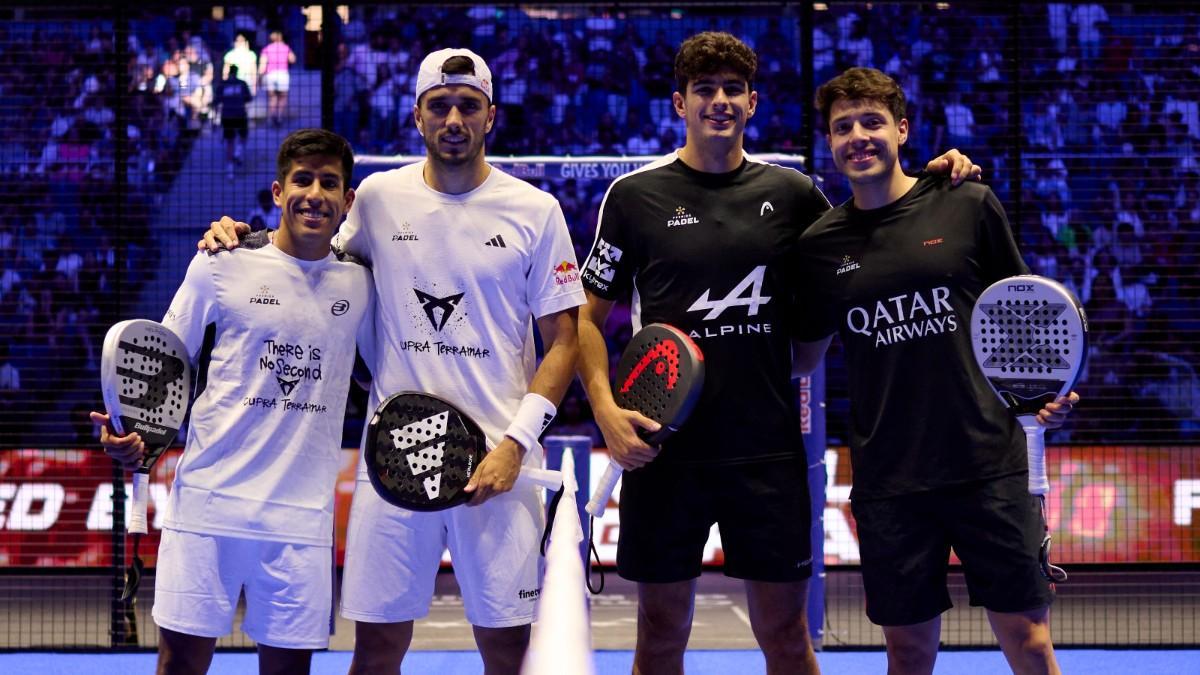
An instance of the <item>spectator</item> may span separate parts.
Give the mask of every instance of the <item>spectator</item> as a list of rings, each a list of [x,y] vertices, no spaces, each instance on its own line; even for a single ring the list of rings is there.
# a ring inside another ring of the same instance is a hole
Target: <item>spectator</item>
[[[286,114],[290,80],[289,66],[296,62],[295,54],[284,41],[282,31],[276,28],[270,32],[270,43],[262,50],[259,61],[258,72],[268,96],[268,120],[271,125],[277,127],[282,126]]]
[[[256,69],[257,65],[257,58],[250,46],[249,33],[244,30],[239,30],[236,34],[231,49],[224,54],[223,61],[223,79],[228,79],[231,73],[246,84],[252,98],[256,95],[257,85]]]
[[[225,149],[227,179],[233,179],[235,166],[242,164],[244,144],[248,136],[249,124],[247,107],[253,97],[251,90],[240,75],[240,66],[230,63],[226,70],[226,77],[219,85],[216,94],[216,100],[220,111]]]

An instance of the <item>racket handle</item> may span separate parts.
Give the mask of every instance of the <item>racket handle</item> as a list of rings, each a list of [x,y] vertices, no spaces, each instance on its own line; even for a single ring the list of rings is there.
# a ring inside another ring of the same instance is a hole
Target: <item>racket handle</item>
[[[132,534],[148,534],[147,519],[149,472],[135,471],[132,475],[132,494],[130,518],[128,531]]]
[[[611,459],[609,463],[585,509],[592,516],[598,518],[603,516],[609,500],[617,482],[622,475],[623,469]]]
[[[561,471],[543,469],[534,467],[522,467],[522,468],[516,480],[516,485],[521,485],[542,487],[551,490],[557,490],[562,487],[563,479]]]
[[[1042,496],[1048,493],[1050,488],[1047,474],[1045,454],[1044,426],[1038,423],[1036,417],[1027,415],[1019,417],[1026,436],[1028,465],[1028,487],[1031,494]]]

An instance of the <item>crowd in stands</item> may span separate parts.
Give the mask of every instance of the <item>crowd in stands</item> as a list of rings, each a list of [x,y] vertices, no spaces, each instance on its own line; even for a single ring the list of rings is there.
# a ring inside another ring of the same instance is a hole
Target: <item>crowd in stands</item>
[[[910,171],[951,146],[971,153],[1007,209],[1032,269],[1070,285],[1088,309],[1094,347],[1084,385],[1092,403],[1056,439],[1087,442],[1195,441],[1200,435],[1200,384],[1195,336],[1200,332],[1200,166],[1200,17],[1195,12],[1108,3],[1026,3],[1019,27],[1010,8],[966,3],[827,3],[812,15],[813,79],[817,85],[851,65],[877,66],[905,88],[914,134],[902,157]],[[11,367],[27,389],[35,356],[49,354],[66,368],[94,369],[100,335],[113,318],[111,305],[94,300],[120,277],[127,293],[136,253],[154,245],[146,224],[198,134],[221,132],[212,123],[220,111],[214,90],[231,62],[252,91],[257,81],[252,63],[277,28],[294,48],[315,43],[298,6],[272,10],[231,8],[220,21],[188,9],[133,22],[128,67],[114,68],[111,25],[0,25],[0,174],[19,188],[0,200],[0,329],[10,348],[0,353],[0,389],[12,387]],[[812,105],[801,76],[800,27],[789,7],[736,16],[701,7],[668,21],[665,11],[617,13],[608,9],[543,14],[493,5],[443,7],[352,6],[338,21],[332,97],[335,130],[352,140],[358,153],[422,155],[425,147],[411,120],[413,77],[421,57],[433,48],[467,45],[486,57],[493,71],[499,115],[489,146],[490,155],[660,155],[683,144],[684,126],[671,107],[674,50],[683,36],[702,29],[730,30],[759,53],[759,108],[746,133],[751,153],[805,153],[810,147],[799,131]],[[591,243],[599,204],[608,180],[579,178],[535,180],[560,200],[582,261]],[[835,203],[850,194],[833,166],[817,119],[809,169]],[[269,194],[245,206],[256,227],[275,225]],[[124,189],[115,192],[117,137],[124,133]],[[116,128],[118,101],[124,100],[124,131]],[[298,67],[319,68],[311,52]]]

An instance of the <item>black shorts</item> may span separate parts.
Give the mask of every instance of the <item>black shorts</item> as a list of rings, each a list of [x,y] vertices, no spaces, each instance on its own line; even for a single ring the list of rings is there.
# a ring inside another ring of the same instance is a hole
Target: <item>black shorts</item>
[[[231,118],[227,117],[223,117],[221,121],[224,140],[231,140],[238,136],[244,139],[248,137],[248,118],[244,117],[237,117]]]
[[[639,469],[624,472],[620,497],[620,526],[617,557],[618,573],[628,580],[649,583],[666,583],[693,579],[701,574],[704,548],[713,522],[719,524],[726,576],[757,581],[790,582],[810,578],[812,570],[811,521],[806,461],[801,456],[789,459],[730,465],[663,463],[653,462]]]
[[[951,547],[961,561],[972,606],[982,606],[995,612],[1019,612],[1048,606],[1054,599],[1054,590],[1040,572],[1039,551],[1044,532],[1038,498],[1028,492],[1025,473],[881,500],[851,500],[857,527],[868,618],[876,624],[886,626],[912,625],[933,619],[952,606],[946,584]]]

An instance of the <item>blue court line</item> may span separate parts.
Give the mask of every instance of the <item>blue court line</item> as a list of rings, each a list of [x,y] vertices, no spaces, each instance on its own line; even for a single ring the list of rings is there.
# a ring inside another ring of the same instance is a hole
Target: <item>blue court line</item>
[[[1200,650],[1072,650],[1057,651],[1063,672],[1093,675],[1200,675]],[[125,675],[153,672],[155,654],[130,654],[26,652],[0,654],[0,673],[48,675]],[[685,657],[685,667],[689,675],[757,675],[765,672],[762,655],[754,651],[713,651],[689,651]],[[405,673],[447,675],[480,675],[483,663],[477,653],[464,651],[413,651],[406,657]],[[1009,675],[1010,671],[999,651],[944,651],[938,658],[935,675]],[[824,675],[884,673],[887,660],[881,651],[865,652],[818,652],[818,660]],[[240,675],[257,673],[257,656],[252,653],[218,653],[210,671],[211,675]],[[632,651],[596,651],[597,675],[628,675],[632,665]],[[348,669],[350,653],[339,651],[316,653],[313,666],[313,675],[343,675]]]

